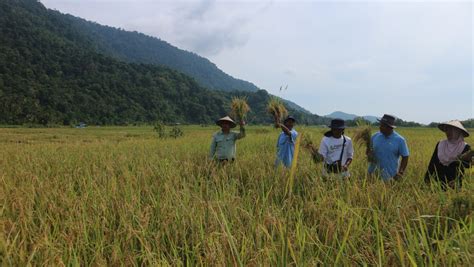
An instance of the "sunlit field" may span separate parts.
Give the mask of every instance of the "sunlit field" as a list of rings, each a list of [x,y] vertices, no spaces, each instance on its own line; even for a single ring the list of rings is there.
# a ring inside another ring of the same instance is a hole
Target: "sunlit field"
[[[321,165],[314,164],[306,151],[300,150],[293,185],[287,190],[289,171],[274,168],[278,131],[270,127],[249,126],[246,137],[237,143],[237,161],[231,165],[217,166],[208,161],[209,143],[217,127],[185,126],[183,138],[159,139],[152,127],[102,127],[46,129],[0,128],[0,266],[49,265],[113,266],[124,265],[199,265],[222,266],[245,265],[258,266],[310,265],[447,266],[472,266],[474,259],[474,191],[473,172],[468,170],[462,189],[444,192],[437,187],[425,185],[423,177],[436,143],[444,134],[436,129],[398,129],[399,133],[406,137],[411,154],[405,177],[401,182],[386,183],[366,176],[367,162],[364,155],[365,148],[357,146],[350,180],[342,181],[321,178]],[[297,132],[311,135],[314,142],[319,144],[324,128],[296,127]],[[467,142],[474,145],[474,138],[468,137]],[[354,130],[349,129],[346,134],[350,137]]]

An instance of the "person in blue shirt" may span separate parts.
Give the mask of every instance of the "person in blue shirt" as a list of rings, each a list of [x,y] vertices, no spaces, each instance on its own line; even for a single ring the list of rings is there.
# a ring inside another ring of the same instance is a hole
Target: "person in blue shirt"
[[[292,162],[294,153],[295,145],[296,140],[298,135],[297,131],[293,129],[294,125],[296,122],[295,118],[289,115],[279,127],[283,130],[279,136],[277,144],[277,158],[275,164],[277,167],[281,164],[286,167],[290,169]]]
[[[395,117],[391,115],[386,114],[379,120],[380,124],[380,131],[371,137],[372,149],[367,153],[372,153],[373,162],[370,163],[368,171],[371,175],[375,173],[379,174],[384,181],[388,181],[393,179],[397,180],[402,177],[408,164],[409,152],[405,139],[394,130],[396,128],[395,123]]]

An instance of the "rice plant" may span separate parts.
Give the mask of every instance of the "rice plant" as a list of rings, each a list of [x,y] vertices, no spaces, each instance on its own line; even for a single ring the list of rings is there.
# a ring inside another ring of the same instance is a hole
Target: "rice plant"
[[[248,104],[247,105],[247,101],[246,97],[234,97],[231,102],[231,116],[237,120],[238,122],[242,122],[245,121],[247,114],[250,110],[250,108]]]
[[[242,266],[281,266],[285,265],[308,266],[471,266],[473,261],[474,209],[472,169],[468,170],[461,189],[444,192],[437,184],[426,185],[422,179],[436,142],[445,135],[437,129],[397,129],[406,139],[411,151],[409,165],[404,179],[390,184],[368,175],[364,149],[356,149],[351,169],[351,178],[347,180],[328,180],[321,177],[321,164],[313,164],[310,154],[299,152],[293,170],[275,169],[274,163],[276,151],[275,142],[277,135],[270,127],[249,126],[246,137],[237,143],[237,159],[233,164],[217,165],[207,160],[210,139],[217,127],[182,126],[186,134],[180,138],[158,139],[152,127],[90,127],[82,129],[65,128],[53,129],[0,129],[0,266],[54,265],[117,266],[167,265]],[[301,146],[306,136],[311,135],[310,140],[322,140],[321,128],[307,127],[302,131]],[[348,127],[346,135],[352,136],[355,130]],[[473,136],[464,139],[472,144]]]
[[[272,117],[274,121],[275,128],[279,128],[279,126],[287,115],[288,115],[288,112],[280,98],[275,97],[271,97],[267,105],[267,111]]]

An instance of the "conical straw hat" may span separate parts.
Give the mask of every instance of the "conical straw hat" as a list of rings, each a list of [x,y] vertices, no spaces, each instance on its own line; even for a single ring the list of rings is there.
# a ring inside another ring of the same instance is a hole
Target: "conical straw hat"
[[[232,128],[236,127],[236,123],[228,116],[224,116],[226,117],[220,118],[220,119],[216,121],[216,124],[220,126],[220,123],[224,121],[230,122],[231,124],[231,128]]]
[[[444,132],[446,131],[446,127],[449,126],[455,127],[463,132],[464,137],[468,137],[469,135],[469,133],[464,127],[459,120],[450,120],[452,121],[443,122],[445,123],[440,123],[438,126],[438,128]]]

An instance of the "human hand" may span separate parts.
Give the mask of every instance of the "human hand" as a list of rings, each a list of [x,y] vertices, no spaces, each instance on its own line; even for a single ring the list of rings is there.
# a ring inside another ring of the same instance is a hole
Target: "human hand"
[[[345,172],[349,171],[348,170],[348,166],[347,165],[343,165],[342,167],[342,171]]]
[[[403,172],[398,172],[393,178],[398,181],[399,180],[403,177]]]

